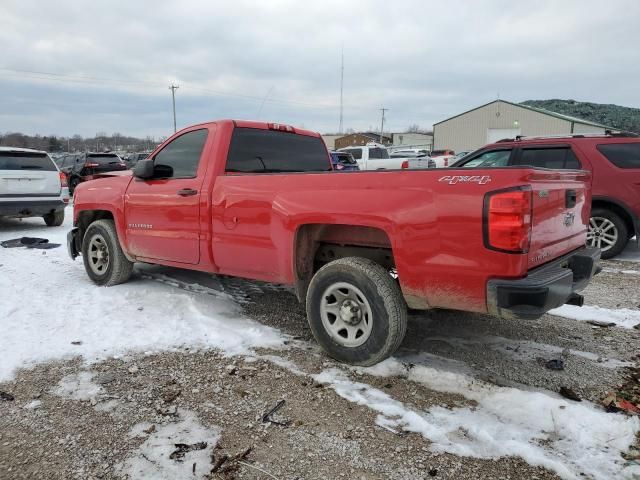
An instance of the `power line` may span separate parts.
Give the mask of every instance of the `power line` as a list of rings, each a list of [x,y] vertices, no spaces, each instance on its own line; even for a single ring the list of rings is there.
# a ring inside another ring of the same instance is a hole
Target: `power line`
[[[115,85],[137,87],[162,87],[164,84],[145,81],[134,81],[79,75],[71,75],[49,72],[4,68],[0,67],[0,72],[11,74],[33,79],[39,80],[88,84]],[[237,98],[262,103],[262,102],[286,106],[300,106],[312,108],[335,108],[336,104],[322,103],[316,103],[287,99],[267,98],[231,92],[219,91],[201,87],[191,83],[182,82],[185,87],[192,91],[197,91],[211,95],[232,98]]]

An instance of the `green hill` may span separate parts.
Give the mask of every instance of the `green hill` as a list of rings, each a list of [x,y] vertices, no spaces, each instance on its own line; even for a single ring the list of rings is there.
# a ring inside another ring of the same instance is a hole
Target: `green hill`
[[[605,125],[621,130],[640,133],[640,109],[626,107],[610,104],[601,104],[571,100],[552,99],[550,100],[526,100],[523,104],[537,108],[541,108],[558,113],[575,117]]]

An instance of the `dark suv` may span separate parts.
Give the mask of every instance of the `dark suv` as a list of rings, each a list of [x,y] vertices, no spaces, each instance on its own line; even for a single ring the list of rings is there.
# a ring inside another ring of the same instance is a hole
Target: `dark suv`
[[[486,146],[455,163],[452,167],[477,168],[519,166],[527,165],[553,169],[584,169],[592,172],[592,213],[587,239],[589,245],[601,248],[603,259],[611,258],[622,252],[629,240],[635,235],[640,236],[640,137],[632,134],[617,134],[608,133],[596,135],[574,135],[563,137],[517,137],[513,139],[506,139]]]
[[[57,162],[60,169],[66,176],[70,194],[72,194],[76,186],[83,181],[92,179],[95,175],[109,171],[126,170],[127,166],[123,160],[115,153],[81,153],[79,154],[70,154],[65,156]]]

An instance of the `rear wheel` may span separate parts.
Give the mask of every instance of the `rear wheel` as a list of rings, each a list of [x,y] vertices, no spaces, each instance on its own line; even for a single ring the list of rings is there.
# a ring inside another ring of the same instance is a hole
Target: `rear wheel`
[[[46,225],[50,227],[55,226],[60,226],[63,224],[65,215],[63,209],[58,211],[54,211],[53,213],[45,214],[43,217]]]
[[[88,275],[95,284],[106,286],[111,286],[126,282],[132,273],[133,263],[126,258],[119,243],[115,226],[113,220],[96,220],[88,226],[83,238],[82,249],[83,262]]]
[[[386,269],[371,260],[357,257],[348,257],[333,261],[324,266],[316,273],[311,282],[307,294],[307,314],[309,325],[316,340],[330,356],[342,362],[357,365],[368,366],[380,362],[395,352],[404,338],[407,322],[407,308],[399,286]]]
[[[610,210],[603,208],[594,208],[592,211],[587,237],[587,246],[600,248],[602,252],[601,258],[608,259],[615,257],[625,248],[629,238],[629,234],[628,229],[623,219],[618,215]]]

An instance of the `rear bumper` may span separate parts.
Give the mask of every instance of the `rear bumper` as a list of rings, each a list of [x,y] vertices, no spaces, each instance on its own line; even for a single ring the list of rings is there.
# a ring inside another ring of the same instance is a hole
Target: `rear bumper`
[[[35,216],[40,216],[64,209],[66,205],[60,198],[53,200],[39,200],[0,202],[0,216],[28,217]]]
[[[577,294],[586,287],[593,276],[601,271],[598,263],[600,256],[600,249],[584,247],[543,266],[530,271],[526,277],[514,280],[504,279],[491,279],[487,285],[487,301],[489,313],[503,318],[534,319],[538,318],[548,311],[567,303],[582,305],[582,296]]]

